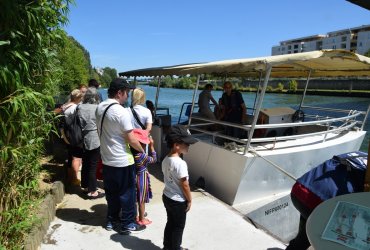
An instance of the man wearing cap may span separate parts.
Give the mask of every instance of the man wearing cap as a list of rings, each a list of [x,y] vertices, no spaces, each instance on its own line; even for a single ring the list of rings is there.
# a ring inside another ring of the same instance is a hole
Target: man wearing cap
[[[130,149],[131,147],[140,152],[144,152],[143,148],[132,132],[133,129],[130,117],[129,111],[121,105],[128,99],[130,89],[135,88],[122,78],[116,78],[111,83],[108,90],[108,99],[99,104],[96,111],[97,123],[101,145],[100,149],[103,166],[103,174],[104,186],[108,208],[106,230],[112,230],[119,220],[121,223],[120,234],[131,234],[140,232],[144,230],[146,226],[138,225],[135,221],[136,213],[135,196],[136,192],[135,187],[135,172],[134,159]],[[121,211],[121,219],[119,217]]]
[[[165,186],[162,198],[167,214],[167,221],[164,232],[163,246],[165,250],[180,249],[187,249],[181,247],[183,231],[184,231],[186,220],[186,214],[191,209],[192,199],[188,178],[189,179],[187,164],[180,156],[187,153],[190,145],[196,143],[196,139],[192,137],[186,127],[181,125],[173,125],[166,137],[167,145],[170,149],[169,153],[162,162],[162,170],[164,177],[164,182]]]

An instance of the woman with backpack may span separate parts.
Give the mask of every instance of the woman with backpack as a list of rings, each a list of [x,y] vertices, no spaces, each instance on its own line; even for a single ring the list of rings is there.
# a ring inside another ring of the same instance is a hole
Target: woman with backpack
[[[63,139],[67,146],[68,154],[68,167],[72,168],[69,172],[70,179],[70,183],[73,185],[80,186],[80,181],[78,178],[78,173],[81,165],[82,153],[82,148],[74,145],[70,144],[65,133],[65,127],[68,122],[72,119],[78,105],[81,101],[83,97],[82,92],[78,89],[74,89],[70,95],[69,101],[63,105],[62,104],[61,111],[62,115],[64,115],[63,123],[61,131]]]
[[[97,131],[96,118],[95,112],[98,105],[100,101],[100,97],[96,88],[89,87],[86,92],[84,96],[82,104],[80,104],[77,113],[82,131],[83,139],[82,137],[83,153],[82,159],[81,180],[81,186],[84,191],[87,192],[87,197],[90,199],[95,199],[99,198],[104,197],[104,193],[97,192],[97,186],[96,173],[98,161],[100,160],[100,143],[99,136]]]

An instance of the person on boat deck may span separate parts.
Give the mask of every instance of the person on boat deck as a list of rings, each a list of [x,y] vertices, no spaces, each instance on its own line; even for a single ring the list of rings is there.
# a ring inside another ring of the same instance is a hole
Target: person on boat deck
[[[241,124],[246,115],[246,106],[243,99],[242,94],[238,91],[233,89],[232,82],[226,81],[223,86],[224,92],[221,98],[220,105],[222,110],[220,119],[224,121]],[[227,135],[239,138],[241,134],[241,129],[230,127],[226,127],[225,131]]]
[[[171,127],[169,132],[166,137],[167,145],[170,149],[169,153],[162,162],[162,170],[164,177],[164,183],[165,185],[162,198],[167,214],[167,221],[164,232],[163,245],[165,250],[183,250],[187,248],[181,247],[183,233],[185,226],[187,212],[191,209],[192,199],[190,189],[187,163],[181,158],[181,155],[187,153],[190,145],[196,143],[196,139],[192,137],[186,127],[182,125],[175,125]]]
[[[137,88],[133,90],[131,100],[130,113],[131,117],[132,125],[135,128],[139,128],[144,130],[148,130],[149,134],[152,128],[153,119],[151,111],[147,108],[142,105],[145,103],[146,97],[144,90],[140,88]]]
[[[91,87],[86,90],[82,103],[79,106],[77,113],[79,119],[83,134],[83,151],[82,158],[81,181],[81,187],[87,194],[87,198],[92,199],[102,198],[104,194],[97,191],[97,186],[96,173],[98,161],[100,160],[100,143],[98,134],[97,129],[95,112],[99,102],[100,98],[96,89]]]
[[[127,235],[143,231],[147,227],[135,223],[136,215],[136,182],[135,178],[136,176],[134,158],[130,150],[131,146],[139,152],[144,152],[139,141],[135,137],[132,131],[133,129],[129,111],[121,105],[128,99],[130,89],[135,88],[122,78],[116,78],[110,84],[108,91],[108,99],[100,103],[96,110],[96,123],[98,126],[98,130],[100,137],[100,150],[103,166],[103,178],[107,204],[107,219],[106,230],[113,230],[114,226],[121,220],[120,234],[125,234]]]
[[[210,106],[210,100],[217,108],[218,104],[211,94],[211,92],[213,89],[213,85],[211,84],[206,84],[203,91],[199,94],[198,103],[199,109],[199,113],[206,118],[215,120],[216,119],[215,115],[211,109]]]

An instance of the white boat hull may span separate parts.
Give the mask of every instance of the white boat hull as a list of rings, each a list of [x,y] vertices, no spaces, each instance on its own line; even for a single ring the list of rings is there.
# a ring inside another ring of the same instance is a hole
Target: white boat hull
[[[322,135],[306,138],[288,141],[278,142],[274,145],[270,143],[253,147],[260,156],[257,156],[250,153],[236,153],[211,143],[201,141],[191,146],[188,154],[184,157],[188,164],[190,178],[190,182],[193,184],[202,176],[205,182],[205,190],[226,203],[232,205],[236,205],[260,200],[290,190],[295,181],[291,178],[277,169],[270,163],[265,160],[266,159],[276,164],[296,178],[298,178],[306,172],[334,155],[359,150],[359,149],[367,131],[350,131],[340,134],[330,134],[324,143]]]

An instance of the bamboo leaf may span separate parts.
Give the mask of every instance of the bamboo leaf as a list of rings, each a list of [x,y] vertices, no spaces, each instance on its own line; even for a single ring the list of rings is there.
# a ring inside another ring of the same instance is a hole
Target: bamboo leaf
[[[9,45],[11,43],[8,39],[7,41],[0,41],[0,46],[3,45]]]

